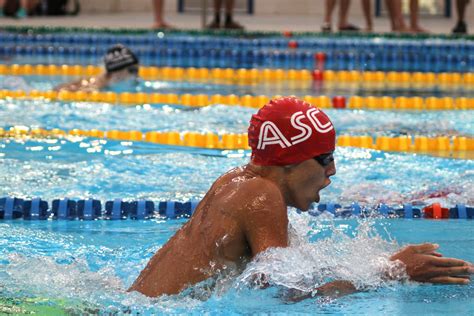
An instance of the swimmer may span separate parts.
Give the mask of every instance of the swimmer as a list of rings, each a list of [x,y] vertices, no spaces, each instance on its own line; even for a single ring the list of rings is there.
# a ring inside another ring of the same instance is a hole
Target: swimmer
[[[55,88],[56,91],[64,90],[73,92],[78,91],[91,92],[100,90],[109,86],[130,81],[136,81],[138,77],[139,61],[135,54],[129,49],[121,44],[117,44],[109,49],[103,59],[105,69],[105,73],[88,78],[84,78],[73,82],[60,85]]]
[[[252,149],[251,159],[247,165],[230,170],[216,180],[198,206],[192,217],[151,259],[129,290],[138,291],[150,297],[179,293],[188,287],[218,274],[229,266],[240,267],[260,253],[272,247],[287,247],[289,242],[287,206],[291,206],[306,212],[312,203],[320,200],[320,191],[331,184],[330,177],[337,173],[333,155],[336,140],[334,127],[325,113],[306,102],[290,96],[272,100],[252,116],[248,130],[249,144]],[[398,260],[413,281],[448,284],[467,284],[474,269],[471,264],[462,260],[441,257],[435,244],[410,245],[392,256],[390,260]],[[355,292],[356,288],[346,280],[336,280],[315,289],[317,295],[340,295]],[[311,297],[313,293],[300,293],[294,300]]]

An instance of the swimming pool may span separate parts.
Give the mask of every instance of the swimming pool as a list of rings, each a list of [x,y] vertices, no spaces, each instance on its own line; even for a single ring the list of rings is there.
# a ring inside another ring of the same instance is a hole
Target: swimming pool
[[[215,314],[286,313],[367,314],[451,314],[466,315],[474,313],[474,286],[436,286],[412,284],[384,283],[376,273],[386,256],[404,244],[431,241],[439,243],[445,255],[474,261],[472,220],[465,220],[341,219],[325,213],[317,217],[289,210],[293,230],[290,249],[276,251],[256,262],[250,263],[245,271],[232,271],[209,283],[197,285],[182,295],[150,299],[136,293],[125,292],[152,255],[187,219],[168,220],[161,218],[133,221],[37,221],[17,220],[0,222],[0,312],[21,313],[34,310],[44,314],[59,313],[208,313]],[[27,198],[38,197],[48,201],[66,196],[73,199],[94,198],[103,201],[116,199],[165,201],[169,200],[184,201],[200,199],[218,176],[229,169],[248,162],[248,151],[241,152],[165,146],[149,143],[87,138],[68,138],[44,139],[6,138],[0,140],[0,197],[7,196]],[[363,148],[341,147],[336,150],[337,173],[331,186],[323,191],[321,203],[360,204],[372,209],[381,203],[393,206],[412,202],[421,206],[437,202],[445,206],[474,205],[474,160],[441,158],[410,153],[386,152]],[[0,100],[0,127],[24,126],[40,128],[160,131],[188,131],[222,133],[244,133],[254,109],[223,104],[200,108],[190,108],[171,105],[148,105],[125,106],[91,102],[7,99]],[[474,132],[472,111],[405,111],[345,110],[327,109],[338,133],[353,135],[459,135],[472,137]],[[275,84],[264,87],[161,80],[141,82],[142,91],[165,91],[169,93],[276,94],[280,93],[301,95],[315,93],[310,85],[303,90],[289,86],[282,88]],[[339,299],[315,299],[290,305],[280,298],[282,287],[312,286],[333,278],[345,278],[357,283],[366,291]],[[39,90],[48,90],[65,77],[37,76],[13,76],[17,81]],[[254,289],[247,276],[254,271],[265,271],[279,287],[262,290]],[[425,96],[472,97],[473,89],[468,87],[457,91],[427,90]],[[359,94],[420,95],[416,89],[388,91],[377,87],[365,92],[362,84]],[[344,83],[337,92],[322,85],[326,94],[354,94]]]

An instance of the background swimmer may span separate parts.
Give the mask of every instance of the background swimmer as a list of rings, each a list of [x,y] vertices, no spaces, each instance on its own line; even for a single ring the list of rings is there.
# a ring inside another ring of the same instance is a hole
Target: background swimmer
[[[65,90],[74,92],[75,91],[83,91],[88,92],[100,90],[109,86],[130,81],[137,81],[139,66],[139,61],[135,54],[128,48],[120,44],[118,44],[109,49],[103,59],[105,68],[105,72],[102,74],[88,78],[84,78],[76,81],[60,85],[55,88],[56,91]]]

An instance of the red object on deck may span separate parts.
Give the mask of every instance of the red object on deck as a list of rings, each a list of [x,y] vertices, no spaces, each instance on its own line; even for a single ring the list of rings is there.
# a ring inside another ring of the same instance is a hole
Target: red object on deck
[[[284,31],[283,34],[284,37],[292,37],[293,35],[294,34],[290,31]]]
[[[346,108],[346,98],[343,96],[336,96],[332,98],[333,107],[338,109],[342,109]]]
[[[320,70],[316,69],[314,71],[313,69],[312,76],[314,81],[322,81],[324,79],[323,74],[324,73]]]
[[[294,49],[298,48],[298,42],[296,41],[292,41],[294,40],[288,42],[288,47]]]
[[[424,216],[425,218],[440,219],[445,219],[449,218],[449,209],[447,208],[442,208],[440,204],[441,203],[435,203],[433,204],[428,206],[424,208],[423,207]]]

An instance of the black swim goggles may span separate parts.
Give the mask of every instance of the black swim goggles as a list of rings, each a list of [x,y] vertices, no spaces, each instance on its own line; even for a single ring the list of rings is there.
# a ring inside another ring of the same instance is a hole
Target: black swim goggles
[[[138,66],[132,66],[134,67],[130,67],[129,66],[128,71],[131,75],[133,75],[137,76],[139,72],[139,70]]]
[[[333,151],[329,153],[327,153],[319,155],[313,158],[323,167],[325,167],[327,166],[334,161]]]

